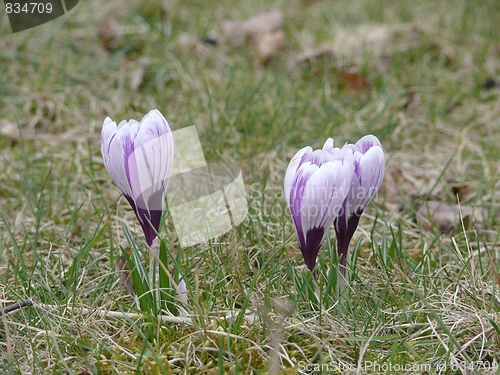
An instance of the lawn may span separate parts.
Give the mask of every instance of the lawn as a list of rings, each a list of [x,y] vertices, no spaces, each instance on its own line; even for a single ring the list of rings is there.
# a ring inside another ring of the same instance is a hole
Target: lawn
[[[231,1],[174,1],[82,1],[66,15],[32,29],[13,34],[4,11],[0,15],[0,309],[21,300],[34,303],[0,317],[0,374],[489,374],[497,373],[500,343],[500,237],[498,233],[500,153],[500,2],[492,0],[394,1],[353,0]],[[207,163],[232,163],[242,170],[249,211],[245,220],[221,236],[181,248],[172,216],[167,214],[159,234],[169,251],[166,272],[186,281],[188,302],[182,306],[189,314],[182,319],[162,316],[142,308],[126,289],[115,266],[126,246],[132,246],[137,261],[147,272],[151,257],[139,222],[104,167],[99,136],[104,118],[139,120],[154,107],[161,111],[174,131],[195,125]],[[319,252],[315,279],[305,265],[283,191],[284,174],[293,154],[306,145],[319,149],[330,136],[338,147],[368,134],[375,134],[383,145],[386,159],[386,175],[379,194],[366,209],[351,243],[345,280],[339,275],[334,227]],[[272,18],[258,24],[264,11]]]

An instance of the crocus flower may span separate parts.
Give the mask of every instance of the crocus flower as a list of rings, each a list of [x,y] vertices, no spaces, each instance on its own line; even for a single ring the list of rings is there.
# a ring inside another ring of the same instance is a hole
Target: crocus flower
[[[165,196],[173,160],[174,147],[172,133],[168,123],[161,113],[155,109],[146,114],[139,124],[136,120],[121,121],[118,125],[108,117],[104,120],[101,136],[101,151],[106,169],[133,209],[145,234],[147,243],[151,246],[158,232],[165,201]]]
[[[318,252],[327,231],[337,216],[348,193],[354,171],[353,154],[352,150],[346,149],[334,154],[330,153],[326,149],[333,146],[333,140],[328,139],[322,150],[313,151],[311,147],[306,147],[297,152],[290,162],[286,172],[284,184],[286,201],[290,209],[298,236],[299,246],[307,266],[312,271],[315,265]]]
[[[333,156],[344,152],[344,150],[352,150],[354,159],[354,170],[349,191],[343,203],[338,216],[335,220],[335,227],[337,239],[337,247],[338,253],[341,257],[340,264],[342,274],[345,275],[346,258],[349,244],[358,225],[360,218],[366,207],[378,191],[382,182],[385,170],[385,160],[383,151],[379,141],[374,135],[366,135],[359,140],[355,145],[349,144],[345,145],[342,149],[334,149],[332,144],[327,149]]]

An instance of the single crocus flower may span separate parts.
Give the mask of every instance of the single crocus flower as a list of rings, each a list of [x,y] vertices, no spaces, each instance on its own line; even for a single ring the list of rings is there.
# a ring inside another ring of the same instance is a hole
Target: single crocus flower
[[[322,150],[313,151],[309,146],[298,151],[292,159],[287,169],[284,184],[286,201],[290,209],[298,236],[299,246],[307,266],[312,271],[315,265],[318,251],[329,228],[337,216],[348,193],[354,171],[353,157],[352,150],[347,149],[334,155],[326,150],[333,141],[329,139]]]
[[[366,207],[378,191],[383,180],[385,169],[385,160],[383,151],[379,141],[374,135],[366,135],[359,140],[355,145],[347,144],[341,149],[334,149],[332,144],[326,148],[333,155],[341,154],[350,149],[353,153],[354,163],[354,170],[349,191],[343,203],[338,216],[334,221],[337,239],[337,248],[340,259],[340,269],[343,275],[345,275],[346,265],[346,260],[349,244],[358,225],[360,218]]]
[[[106,169],[133,209],[144,232],[148,245],[151,246],[158,232],[164,207],[165,196],[172,165],[174,149],[172,133],[168,123],[161,113],[155,109],[146,114],[140,123],[134,120],[121,121],[118,125],[108,117],[104,120],[101,136],[101,151]]]

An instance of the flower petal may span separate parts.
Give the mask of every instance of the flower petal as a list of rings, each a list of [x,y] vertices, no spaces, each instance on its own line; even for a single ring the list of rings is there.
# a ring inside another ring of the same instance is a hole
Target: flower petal
[[[343,209],[339,216],[337,228],[340,232],[346,231],[348,226],[347,223],[351,217],[355,215],[360,216],[366,207],[376,194],[382,182],[385,169],[385,159],[383,151],[377,138],[373,136],[365,136],[357,143],[355,147],[361,149],[366,149],[365,154],[358,152],[354,152],[354,172],[350,189],[343,206]],[[368,145],[373,145],[367,149]]]
[[[104,121],[101,136],[101,151],[106,169],[119,188],[126,196],[133,197],[132,190],[125,169],[125,159],[123,147],[120,134],[116,125],[108,116]]]
[[[298,151],[294,156],[290,162],[288,166],[286,171],[284,183],[285,197],[287,204],[290,205],[290,196],[292,188],[292,183],[295,177],[298,168],[301,162],[303,155],[312,152],[312,148],[308,146]]]
[[[330,152],[330,153],[334,151],[335,150],[334,145],[334,140],[332,138],[328,138],[325,142],[324,146],[323,146],[322,150]]]
[[[302,164],[303,163],[309,162],[318,166],[321,166],[326,163],[332,160],[332,155],[330,152],[322,150],[315,150],[313,152],[303,156],[302,160]]]
[[[329,161],[320,166],[307,162],[300,166],[292,183],[293,188],[290,195],[290,208],[297,232],[300,248],[307,266],[311,271],[314,267],[317,255],[325,234],[333,222],[342,206],[349,188],[353,172],[352,155],[347,156],[343,162],[339,160]]]
[[[101,136],[101,150],[105,166],[108,172],[131,205],[138,218],[150,246],[156,236],[155,228],[158,232],[164,206],[165,196],[173,160],[173,139],[171,130],[166,120],[158,110],[152,110],[142,119],[141,123],[134,120],[122,121],[117,125],[108,116],[104,121]]]
[[[164,199],[172,166],[174,151],[173,137],[168,123],[158,110],[152,110],[144,117],[139,126],[134,142],[135,152],[128,157],[129,170],[134,172],[136,176],[131,177],[131,185],[135,200],[138,206],[147,210],[163,210],[164,206]],[[156,194],[161,191],[163,194]]]
[[[359,203],[365,207],[377,193],[381,185],[385,171],[385,159],[383,151],[381,147],[372,147],[362,156],[359,162],[359,184],[365,189],[365,198]]]
[[[302,202],[304,195],[304,191],[310,178],[319,168],[318,166],[308,163],[302,165],[293,177],[289,194],[289,205],[293,220],[297,231],[300,247],[305,249],[305,238],[302,223]]]
[[[322,228],[326,229],[331,226],[335,218],[338,214],[344,201],[351,183],[352,173],[352,162],[343,163],[340,161],[333,161],[323,164],[310,178],[306,184],[301,202],[302,213],[301,218],[301,226],[304,233],[314,228]]]
[[[377,137],[376,137],[372,135],[365,135],[356,142],[356,145],[361,153],[364,154],[371,148],[377,146],[381,148],[382,147],[380,142]]]

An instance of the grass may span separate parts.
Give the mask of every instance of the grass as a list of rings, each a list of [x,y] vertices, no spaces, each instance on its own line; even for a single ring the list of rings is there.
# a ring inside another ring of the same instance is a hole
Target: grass
[[[483,83],[499,74],[500,5],[492,1],[322,1],[230,1],[209,5],[201,1],[148,1],[81,2],[70,14],[34,29],[12,34],[5,14],[0,21],[0,306],[33,297],[37,304],[3,316],[0,331],[0,374],[154,374],[187,373],[226,374],[358,373],[459,374],[475,363],[474,373],[496,373],[487,369],[499,360],[500,330],[498,282],[495,277],[500,257],[498,241],[499,90],[486,90]],[[207,162],[235,162],[243,171],[249,202],[248,219],[218,239],[179,250],[173,223],[169,216],[160,233],[179,264],[188,288],[190,323],[170,323],[141,312],[121,284],[114,265],[127,242],[125,226],[139,250],[146,250],[143,234],[133,214],[104,168],[100,153],[100,128],[106,115],[116,120],[140,118],[152,108],[159,108],[174,130],[196,124]],[[386,183],[382,192],[367,209],[351,244],[347,284],[338,280],[333,230],[320,251],[315,282],[303,264],[291,219],[281,192],[285,170],[292,155],[305,144],[320,147],[327,137],[334,137],[338,146],[369,133],[379,136],[387,156]],[[241,20],[274,7],[283,10],[286,44],[269,63],[255,63],[255,47],[235,47],[221,41],[212,47],[198,41],[212,33],[223,20]],[[432,199],[453,202],[452,186],[467,186],[469,192],[460,203],[485,209],[483,223],[458,223],[451,233],[441,234],[436,228],[424,229],[415,214],[423,200]],[[333,46],[334,55],[291,68],[289,60],[305,50],[325,45]],[[365,90],[349,89],[338,78],[345,70],[363,77],[370,86]],[[118,23],[118,31],[103,31],[103,21]]]

